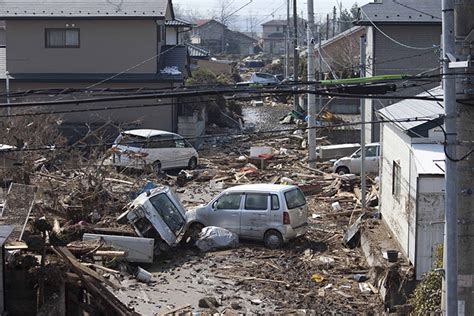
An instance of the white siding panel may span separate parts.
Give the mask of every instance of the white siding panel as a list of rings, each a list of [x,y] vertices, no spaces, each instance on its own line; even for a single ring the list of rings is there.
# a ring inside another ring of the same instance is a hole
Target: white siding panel
[[[429,271],[432,267],[434,259],[433,255],[438,245],[443,243],[444,229],[444,193],[441,191],[444,186],[444,177],[424,177],[419,179],[418,184],[419,189],[418,200],[417,225],[417,239],[416,270],[416,278],[421,279],[423,273]]]
[[[410,243],[409,240],[409,229],[410,225],[415,219],[416,198],[412,196],[410,188],[410,171],[410,140],[408,136],[388,124],[383,124],[382,141],[381,186],[381,210],[382,216],[406,255],[408,256]],[[399,161],[401,168],[401,191],[398,199],[392,195],[392,179],[393,161]]]

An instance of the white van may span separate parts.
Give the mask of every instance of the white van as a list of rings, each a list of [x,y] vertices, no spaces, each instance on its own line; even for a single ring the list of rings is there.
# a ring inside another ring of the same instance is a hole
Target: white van
[[[355,152],[349,157],[344,157],[339,159],[334,163],[333,168],[333,172],[340,174],[360,174],[361,168],[361,148]],[[365,146],[365,167],[367,173],[379,173],[380,151],[380,143],[370,143]]]
[[[177,134],[160,130],[146,129],[136,129],[122,132],[117,138],[112,147],[111,164],[118,167],[141,169],[151,166],[153,171],[158,174],[163,170],[178,168],[184,168],[195,169],[198,164],[198,153],[188,141],[181,136]]]

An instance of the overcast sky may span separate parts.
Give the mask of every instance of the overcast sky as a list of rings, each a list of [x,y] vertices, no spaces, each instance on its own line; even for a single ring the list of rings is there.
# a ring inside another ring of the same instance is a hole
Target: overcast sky
[[[233,27],[245,31],[247,21],[252,15],[260,24],[273,18],[278,19],[282,19],[286,18],[286,0],[253,0],[253,2],[235,14],[234,23]],[[189,11],[198,12],[205,17],[211,17],[213,12],[218,8],[220,0],[173,0],[173,3],[178,7],[180,11]],[[333,6],[338,6],[341,2],[343,8],[350,8],[356,1],[360,6],[367,3],[371,0],[314,0],[315,16],[316,21],[325,19],[327,13],[332,12]],[[297,0],[298,13],[303,12],[304,17],[307,17],[306,11],[307,4],[306,0]],[[235,11],[251,0],[233,0],[230,7]]]

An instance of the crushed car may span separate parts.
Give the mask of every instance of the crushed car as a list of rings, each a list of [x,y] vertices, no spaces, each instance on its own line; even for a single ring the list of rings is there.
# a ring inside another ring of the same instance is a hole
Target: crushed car
[[[182,239],[187,226],[186,215],[186,210],[178,198],[169,187],[163,186],[148,190],[137,197],[127,208],[127,210],[118,217],[117,221],[122,224],[128,223],[132,225],[138,237],[151,238],[155,240],[154,250],[155,256],[167,251],[173,247],[177,246]]]

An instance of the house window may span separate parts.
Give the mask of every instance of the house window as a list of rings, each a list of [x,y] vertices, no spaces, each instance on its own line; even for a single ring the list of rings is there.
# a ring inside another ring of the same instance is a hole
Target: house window
[[[276,28],[276,32],[279,32],[280,31],[280,27],[278,25]]]
[[[393,160],[392,184],[392,193],[397,199],[400,197],[401,187],[401,167],[399,162]]]
[[[66,29],[45,29],[45,48],[78,48],[80,45],[79,33],[79,29]]]

